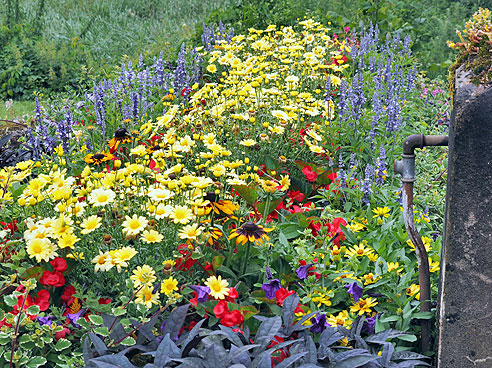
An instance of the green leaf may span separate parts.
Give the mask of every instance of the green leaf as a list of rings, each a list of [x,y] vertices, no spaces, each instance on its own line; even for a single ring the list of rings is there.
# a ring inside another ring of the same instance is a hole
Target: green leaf
[[[30,358],[29,361],[28,360],[26,367],[31,368],[36,368],[46,364],[47,361],[46,358],[40,356],[37,356]]]
[[[247,306],[243,306],[239,309],[243,316],[245,321],[251,317],[259,313],[258,309],[251,305]]]
[[[435,316],[434,313],[430,312],[416,312],[411,315],[412,318],[419,319],[430,319],[434,317]]]
[[[12,295],[6,295],[4,298],[4,300],[7,305],[7,306],[12,307],[17,304],[18,300],[18,298],[16,296]]]
[[[411,342],[415,342],[417,339],[418,338],[414,335],[401,335],[399,336],[395,336],[399,339],[405,341]]]
[[[127,346],[131,346],[135,344],[136,344],[136,342],[134,338],[129,336],[127,337],[121,341],[121,345]]]
[[[266,155],[265,158],[265,164],[267,169],[272,170],[277,170],[279,167],[279,165],[277,161],[269,155]]]
[[[303,229],[303,228],[297,224],[293,223],[286,223],[278,226],[286,238],[287,239],[292,239],[298,237],[301,231],[302,233]]]
[[[88,316],[89,320],[95,325],[102,325],[103,323],[103,318],[100,316],[98,315],[92,314]]]
[[[55,346],[55,350],[58,351],[64,350],[65,349],[71,346],[71,342],[68,340],[63,338],[59,340],[58,341]]]
[[[37,305],[33,305],[29,307],[26,311],[27,313],[31,315],[35,315],[39,314],[40,310],[40,307]]]
[[[10,342],[12,341],[10,335],[3,333],[1,334],[0,335],[0,345],[5,345]]]
[[[261,214],[266,216],[270,214],[282,201],[284,197],[283,197],[274,201],[270,201],[258,202],[256,206],[258,210]]]
[[[245,185],[233,185],[233,187],[238,193],[248,204],[253,205],[257,199],[258,195],[257,190],[253,187]]]
[[[94,328],[94,332],[99,335],[104,336],[109,336],[109,332],[108,328],[104,326],[105,327],[98,327]]]
[[[115,317],[120,316],[126,313],[126,310],[122,308],[113,308],[112,311],[112,313]]]
[[[223,263],[225,259],[225,257],[220,255],[216,255],[212,260],[212,263],[214,271],[218,271],[217,270]]]
[[[37,267],[33,267],[29,268],[22,273],[20,277],[21,279],[26,280],[32,278],[34,278],[38,280],[40,279],[42,274],[44,271],[44,269],[42,267],[38,266]]]
[[[282,245],[287,246],[289,245],[288,239],[287,238],[282,231],[280,231],[279,236],[279,241]]]

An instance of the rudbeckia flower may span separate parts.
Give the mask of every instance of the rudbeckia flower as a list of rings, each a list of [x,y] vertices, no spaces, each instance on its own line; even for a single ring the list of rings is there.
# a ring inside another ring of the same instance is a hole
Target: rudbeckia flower
[[[253,243],[257,242],[262,243],[263,239],[270,240],[266,233],[272,231],[272,228],[265,228],[252,222],[247,222],[238,228],[233,230],[228,238],[231,239],[237,237],[236,241],[237,245],[238,243],[244,244],[249,241]]]
[[[106,161],[112,160],[115,157],[110,153],[100,152],[102,153],[91,154],[87,155],[84,160],[87,163],[93,165],[97,165],[101,164]]]
[[[114,136],[108,143],[109,147],[110,146],[111,150],[116,150],[120,144],[128,143],[132,141],[132,139],[130,135],[129,137],[127,130],[124,128],[119,128],[121,129],[116,130]]]

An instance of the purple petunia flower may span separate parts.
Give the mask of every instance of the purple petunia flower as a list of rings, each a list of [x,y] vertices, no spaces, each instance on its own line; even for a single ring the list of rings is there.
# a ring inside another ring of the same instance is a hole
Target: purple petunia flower
[[[80,325],[76,323],[81,317],[82,314],[86,312],[84,311],[86,310],[82,309],[80,311],[74,314],[67,314],[66,316],[74,327],[75,327],[79,329],[82,327]]]
[[[268,280],[272,280],[273,278],[273,276],[271,270],[267,265],[265,269],[266,273],[266,276]]]
[[[315,333],[321,333],[325,328],[329,326],[327,322],[326,321],[326,315],[322,314],[317,314],[316,316],[312,317],[310,321],[311,321],[312,325],[310,329],[310,332]]]
[[[361,297],[363,292],[363,288],[360,287],[357,283],[358,282],[353,282],[345,286],[345,288],[349,289],[347,291],[353,298],[356,303]]]
[[[299,279],[303,280],[307,279],[309,269],[314,265],[312,264],[306,264],[308,265],[303,265],[299,267],[296,271],[297,275],[298,275]]]
[[[36,317],[38,321],[41,326],[46,325],[51,325],[52,323],[55,318],[55,316],[47,316],[45,317]]]
[[[362,332],[366,332],[370,335],[374,333],[375,329],[375,325],[379,316],[379,314],[376,314],[373,316],[365,319],[364,324],[362,330]]]
[[[201,303],[207,302],[210,291],[211,291],[209,287],[196,285],[190,285],[189,287],[197,293],[197,301]]]
[[[262,284],[262,288],[265,292],[265,297],[269,299],[273,299],[275,296],[276,291],[278,291],[281,287],[280,281],[277,279],[273,279],[268,283]]]

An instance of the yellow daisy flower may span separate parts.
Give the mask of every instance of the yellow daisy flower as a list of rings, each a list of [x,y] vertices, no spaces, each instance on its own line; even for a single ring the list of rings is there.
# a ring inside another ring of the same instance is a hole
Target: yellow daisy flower
[[[169,279],[164,280],[161,284],[161,292],[165,294],[165,295],[169,295],[178,290],[177,285],[178,285],[178,281],[172,277],[167,278]]]
[[[210,290],[210,295],[215,298],[218,299],[225,299],[225,297],[229,295],[229,292],[230,288],[228,288],[229,284],[227,280],[223,280],[219,274],[218,278],[215,276],[211,276],[206,280],[205,285],[209,287],[211,291]]]
[[[130,278],[133,282],[134,287],[137,288],[141,286],[142,285],[147,285],[151,286],[152,284],[156,279],[155,271],[148,265],[142,265],[144,266],[138,266],[134,271],[133,269],[133,274]]]
[[[85,235],[90,233],[101,226],[101,217],[100,219],[97,215],[93,215],[89,217],[85,219],[84,219],[81,225],[82,229],[84,229],[80,232]]]

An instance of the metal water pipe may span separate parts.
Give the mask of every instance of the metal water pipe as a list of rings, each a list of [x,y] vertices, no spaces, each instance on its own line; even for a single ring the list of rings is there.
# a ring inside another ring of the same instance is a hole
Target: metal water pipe
[[[429,312],[431,309],[430,294],[430,275],[428,257],[424,244],[414,222],[413,209],[413,184],[415,180],[415,149],[427,146],[447,146],[449,141],[448,136],[435,136],[416,134],[406,138],[403,145],[403,152],[401,160],[395,160],[394,167],[394,171],[402,175],[402,199],[404,223],[411,241],[415,245],[419,274],[420,298],[422,302],[421,307],[421,312]],[[421,344],[422,352],[426,352],[431,350],[431,337],[430,339],[431,327],[430,320],[426,319],[421,321]]]

